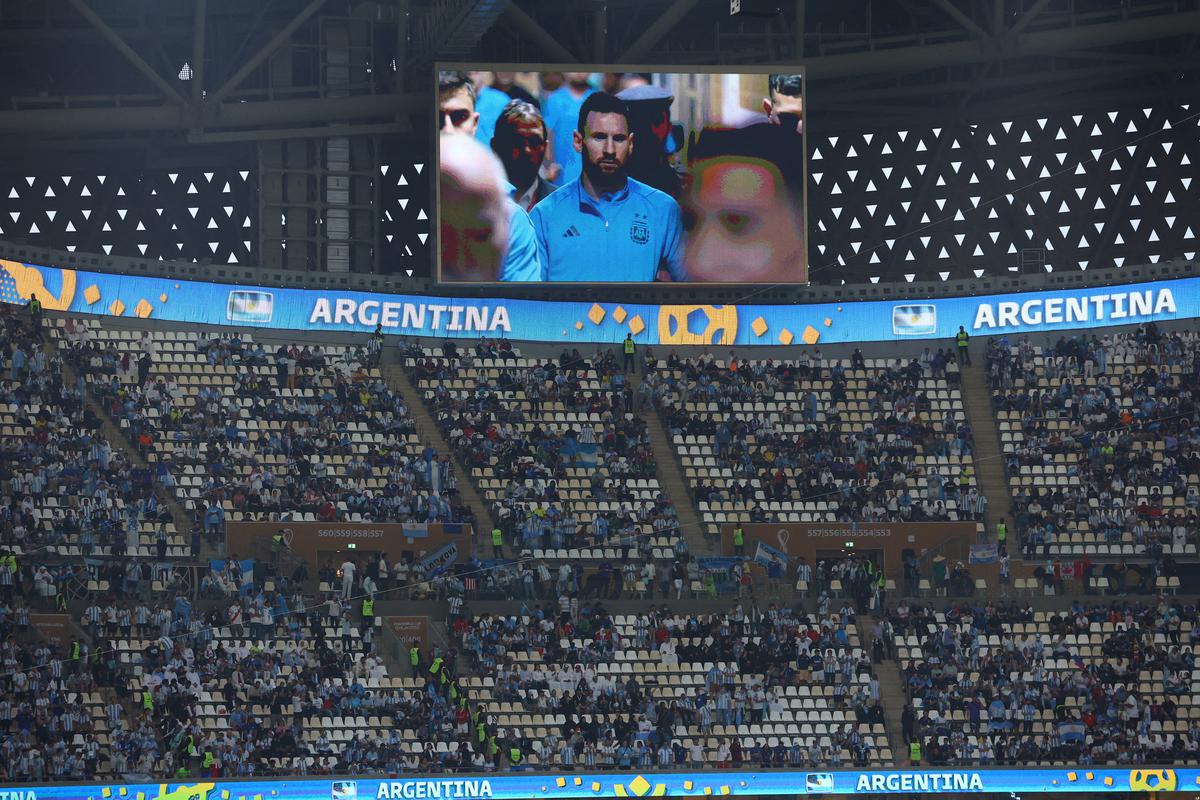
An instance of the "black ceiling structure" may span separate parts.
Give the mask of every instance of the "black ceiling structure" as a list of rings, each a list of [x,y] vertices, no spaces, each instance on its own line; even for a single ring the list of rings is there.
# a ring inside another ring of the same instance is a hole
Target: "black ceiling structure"
[[[429,273],[431,234],[429,95],[433,61],[677,64],[687,65],[804,64],[809,78],[810,227],[815,281],[834,283],[960,277],[1025,269],[1075,269],[1194,256],[1200,97],[1200,2],[1193,0],[758,0],[731,18],[727,0],[263,0],[0,0],[0,39],[6,54],[0,77],[0,239],[82,251],[294,270],[409,275],[417,285]]]

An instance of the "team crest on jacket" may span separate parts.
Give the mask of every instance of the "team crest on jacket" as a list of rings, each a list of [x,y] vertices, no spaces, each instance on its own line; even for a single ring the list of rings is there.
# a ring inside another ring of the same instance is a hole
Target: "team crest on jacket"
[[[634,220],[631,225],[630,232],[631,239],[634,243],[641,244],[646,244],[649,240],[650,234],[647,215],[638,213],[634,213]]]

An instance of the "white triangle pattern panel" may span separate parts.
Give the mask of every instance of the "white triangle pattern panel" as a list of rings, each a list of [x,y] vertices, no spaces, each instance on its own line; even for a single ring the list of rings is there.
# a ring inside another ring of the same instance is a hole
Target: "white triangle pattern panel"
[[[17,172],[0,172],[0,236],[9,241],[25,240],[31,244],[62,249],[148,259],[177,259],[246,264],[254,263],[255,220],[257,215],[255,174],[229,169],[212,171],[198,170],[121,172],[106,174],[32,174]]]
[[[808,222],[812,279],[819,283],[898,281],[915,270],[917,281],[999,274],[1019,262],[1022,250],[1040,252],[1052,270],[1096,269],[1166,260],[1196,252],[1200,197],[1191,187],[1200,174],[1200,135],[1188,111],[1176,105],[1012,119],[951,127],[810,135]],[[53,247],[131,256],[208,259],[216,263],[254,264],[255,175],[238,169],[133,175],[65,175],[0,173],[0,237]],[[395,156],[381,170],[380,230],[385,269],[428,274],[433,246],[431,171],[426,163]]]
[[[429,276],[433,258],[434,243],[432,234],[434,213],[430,182],[433,171],[429,164],[396,158],[384,163],[380,170],[382,208],[378,209],[384,269],[398,275],[409,276]]]
[[[810,137],[809,227],[812,280],[819,283],[901,281],[916,268],[918,280],[956,279],[999,274],[1020,263],[1022,251],[1034,251],[1051,270],[1095,269],[1168,260],[1197,250],[1196,239],[1188,236],[1188,221],[1200,218],[1200,197],[1189,188],[1199,176],[1200,140],[1195,119],[1180,123],[1191,113],[1177,105],[1017,119],[949,127]]]

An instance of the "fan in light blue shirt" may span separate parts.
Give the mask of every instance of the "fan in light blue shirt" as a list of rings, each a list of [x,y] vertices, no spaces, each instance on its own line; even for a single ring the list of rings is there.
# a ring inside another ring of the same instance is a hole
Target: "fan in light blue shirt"
[[[567,84],[552,93],[546,98],[542,111],[544,119],[551,135],[554,162],[561,166],[562,172],[556,179],[560,185],[578,178],[581,170],[581,155],[574,149],[573,139],[582,105],[595,91],[588,82],[589,73],[564,73]]]
[[[542,265],[548,281],[607,282],[652,282],[665,272],[673,282],[687,280],[683,262],[683,239],[680,208],[672,197],[628,177],[628,160],[636,144],[629,129],[627,105],[615,96],[597,92],[586,99],[580,110],[571,146],[582,158],[581,177],[567,183],[537,204],[529,215],[537,235]]]
[[[654,281],[659,270],[666,270],[674,281],[687,280],[682,259],[682,234],[680,208],[671,196],[629,178],[622,190],[593,197],[586,191],[581,180],[568,183],[536,205],[530,214],[548,281],[609,282],[637,282]]]
[[[529,216],[511,197],[515,189],[510,182],[507,186],[508,197],[504,199],[509,215],[509,226],[508,249],[501,268],[500,280],[506,282],[546,281],[546,274],[541,257],[535,232]]]
[[[510,198],[514,187],[504,179],[503,167],[489,148],[481,148],[476,137],[482,115],[476,111],[476,98],[469,77],[462,72],[441,72],[439,76],[439,111],[442,133],[439,142],[440,155],[441,219],[443,230],[456,232],[465,225],[479,227],[486,223],[497,235],[499,226],[491,224],[500,215],[496,203],[503,202],[508,224],[507,244],[499,271],[482,279],[498,279],[503,282],[545,280],[534,232],[527,213]],[[466,265],[481,260],[469,255],[456,253],[455,248],[475,249],[489,257],[499,250],[498,236],[492,236],[482,245],[463,234],[461,244],[443,239],[443,268],[459,259]],[[463,219],[459,219],[451,210],[457,201]],[[447,196],[447,187],[455,187],[452,199]],[[448,280],[463,280],[450,274]],[[494,266],[494,259],[483,259]]]
[[[510,99],[508,95],[501,91],[488,86],[483,86],[478,90],[475,100],[475,109],[479,116],[475,132],[475,138],[483,144],[490,147],[490,143],[494,134],[497,121]]]

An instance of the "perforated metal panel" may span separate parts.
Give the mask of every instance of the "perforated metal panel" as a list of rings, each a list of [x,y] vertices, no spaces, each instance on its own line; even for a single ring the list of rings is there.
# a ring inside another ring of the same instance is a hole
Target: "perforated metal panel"
[[[1194,108],[1173,106],[1061,115],[937,128],[876,131],[822,137],[817,112],[809,133],[809,235],[812,279],[820,283],[954,279],[1027,270],[1068,271],[1196,256],[1200,198],[1197,191],[1200,133]],[[257,218],[254,174],[228,170],[218,173],[194,171],[130,176],[0,174],[0,237],[41,245],[131,256],[208,259],[216,263],[254,263]],[[393,141],[380,168],[379,212],[383,271],[398,275],[428,276],[432,258],[432,177],[425,146]]]
[[[224,264],[253,264],[256,218],[255,179],[251,171],[224,170],[214,171],[151,172],[139,174],[28,174],[0,173],[0,234],[4,239],[71,250],[149,258],[203,260]]]
[[[384,270],[396,275],[430,276],[433,256],[432,192],[431,179],[433,166],[422,161],[402,160],[395,158],[381,166],[380,185],[381,193],[380,228]]]
[[[810,136],[810,252],[813,280],[822,283],[948,279],[1000,274],[1020,268],[1059,271],[1104,268],[1195,255],[1200,205],[1195,186],[1200,140],[1194,109],[1177,106],[989,122],[952,128],[897,130],[830,137]]]

